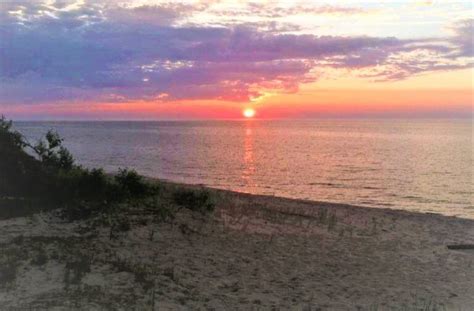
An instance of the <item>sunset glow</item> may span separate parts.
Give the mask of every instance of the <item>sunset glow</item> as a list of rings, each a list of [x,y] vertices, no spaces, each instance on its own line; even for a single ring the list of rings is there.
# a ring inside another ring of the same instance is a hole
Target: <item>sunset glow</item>
[[[474,191],[474,14],[472,0],[91,0],[0,0],[0,231],[2,250],[0,257],[0,297],[3,310],[49,309],[100,310],[403,310],[474,310],[474,276]]]
[[[470,1],[399,1],[395,2],[359,1],[338,2],[300,1],[183,1],[167,2],[158,0],[128,1],[118,3],[103,1],[7,1],[0,9],[1,50],[0,75],[1,82],[0,111],[17,119],[213,119],[240,118],[246,105],[258,103],[265,117],[332,117],[373,116],[396,117],[403,116],[472,117],[473,76],[472,7]]]

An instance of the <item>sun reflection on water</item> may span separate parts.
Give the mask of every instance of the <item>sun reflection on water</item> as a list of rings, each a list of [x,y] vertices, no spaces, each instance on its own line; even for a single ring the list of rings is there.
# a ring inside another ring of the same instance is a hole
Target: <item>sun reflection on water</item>
[[[254,152],[253,130],[248,123],[245,129],[245,133],[243,145],[244,153],[242,177],[245,186],[250,187],[257,186],[252,178],[255,173]]]

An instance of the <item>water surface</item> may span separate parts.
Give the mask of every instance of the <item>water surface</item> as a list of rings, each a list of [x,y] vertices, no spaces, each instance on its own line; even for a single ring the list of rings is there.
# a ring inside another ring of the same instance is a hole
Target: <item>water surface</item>
[[[77,161],[87,167],[103,167],[109,171],[114,171],[120,167],[132,168],[145,175],[181,182],[206,185],[219,188],[259,194],[267,194],[295,198],[355,204],[376,207],[385,207],[425,212],[434,212],[465,217],[474,218],[473,189],[473,129],[471,120],[329,120],[279,121],[244,120],[238,121],[126,122],[16,122],[15,127],[33,140],[50,128],[56,129],[65,139],[65,144],[74,155]]]

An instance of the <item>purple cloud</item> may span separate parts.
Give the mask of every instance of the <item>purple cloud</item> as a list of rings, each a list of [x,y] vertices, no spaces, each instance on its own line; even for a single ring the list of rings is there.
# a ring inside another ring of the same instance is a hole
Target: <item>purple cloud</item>
[[[454,29],[455,35],[441,39],[430,38],[426,39],[410,40],[401,40],[396,44],[390,46],[362,49],[358,52],[354,53],[347,53],[343,56],[339,55],[327,57],[322,65],[338,68],[354,69],[369,68],[369,72],[364,72],[358,75],[367,78],[373,78],[375,82],[379,82],[405,79],[409,77],[420,73],[429,72],[455,70],[474,67],[472,41],[472,20],[462,20]]]
[[[453,27],[455,35],[451,40],[452,43],[459,48],[459,53],[455,56],[464,57],[474,57],[474,44],[473,35],[474,23],[474,19],[467,19],[469,20],[464,20],[460,22]]]
[[[375,68],[372,72],[363,74],[376,79],[401,79],[424,71],[443,70],[473,66],[467,58],[472,57],[472,41],[468,40],[472,33],[472,21],[461,22],[455,29],[455,35],[444,39],[402,40],[395,38],[353,37],[281,34],[274,28],[270,31],[262,31],[261,27],[250,24],[219,27],[179,26],[178,20],[197,11],[207,9],[205,5],[177,5],[147,6],[127,8],[106,4],[89,4],[68,10],[66,3],[57,3],[53,6],[24,3],[10,3],[0,14],[0,104],[64,101],[103,101],[205,99],[222,99],[236,101],[244,101],[261,96],[263,91],[296,92],[300,84],[317,80],[315,70],[329,66],[348,69]],[[318,9],[330,10],[329,6]]]

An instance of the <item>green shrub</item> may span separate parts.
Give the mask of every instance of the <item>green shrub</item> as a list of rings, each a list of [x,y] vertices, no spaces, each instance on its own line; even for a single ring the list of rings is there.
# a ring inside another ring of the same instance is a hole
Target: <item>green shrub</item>
[[[183,189],[173,192],[170,203],[169,196],[160,194],[159,188],[148,183],[133,170],[122,169],[113,177],[108,177],[102,169],[87,169],[75,164],[72,155],[62,144],[64,140],[55,132],[50,130],[46,133],[45,137],[35,144],[31,144],[19,133],[12,129],[12,122],[6,120],[2,115],[0,122],[0,218],[20,216],[39,211],[38,207],[51,209],[61,207],[61,216],[70,221],[81,220],[94,216],[102,215],[109,219],[114,214],[119,215],[124,207],[141,207],[154,216],[153,221],[160,222],[173,219],[176,211],[182,208],[202,213],[211,212],[214,208],[214,204],[208,191]],[[128,231],[131,225],[127,220],[119,223],[110,224],[113,231]]]
[[[112,193],[117,189],[110,181],[105,174],[102,169],[95,169],[89,170],[81,169],[77,171],[76,176],[72,176],[71,180],[72,184],[71,186],[76,190],[76,196],[80,199],[88,201],[105,202],[112,201]],[[71,176],[70,173],[65,176]]]
[[[119,169],[119,173],[115,176],[115,180],[123,196],[135,198],[141,197],[151,192],[151,189],[146,182],[143,181],[142,177],[132,170],[124,169]]]
[[[188,209],[192,211],[196,211],[202,213],[206,213],[214,211],[215,205],[213,201],[208,190],[203,190],[179,189],[173,193],[173,200],[179,207]]]

